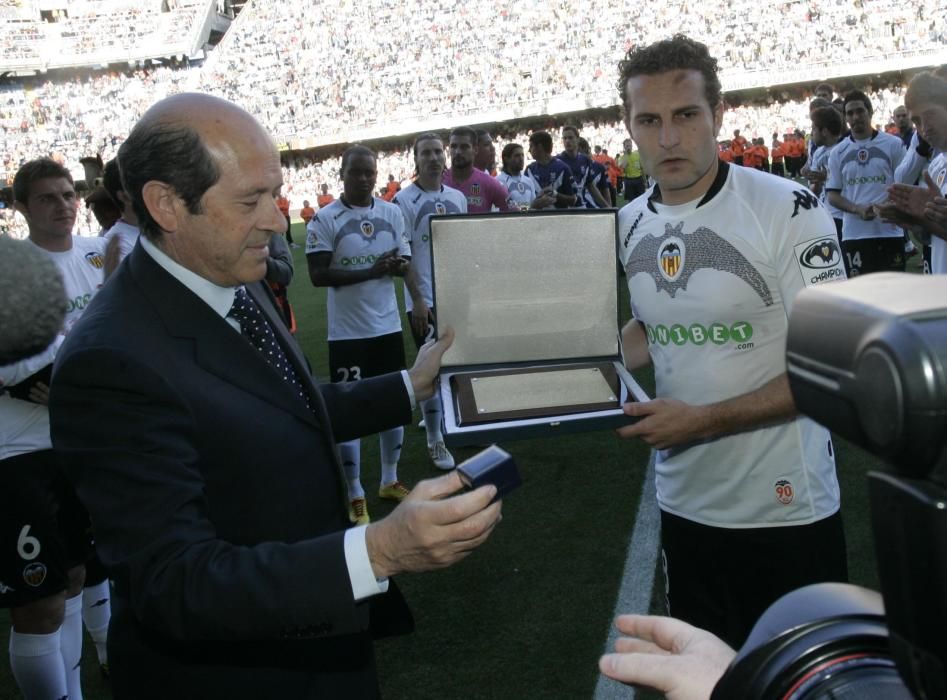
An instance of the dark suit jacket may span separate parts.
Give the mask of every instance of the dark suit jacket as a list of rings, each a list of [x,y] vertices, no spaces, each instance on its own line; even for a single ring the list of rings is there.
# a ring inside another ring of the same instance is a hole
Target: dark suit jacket
[[[397,591],[354,603],[343,550],[343,530],[349,525],[334,443],[409,422],[410,402],[399,374],[342,385],[315,386],[296,342],[286,333],[263,283],[246,287],[267,315],[312,398],[312,411],[237,331],[155,262],[139,245],[94,299],[60,351],[52,384],[50,409],[54,444],[92,517],[99,554],[116,583],[109,648],[115,698],[227,698],[372,697],[378,693],[370,641],[373,635],[410,631],[410,614]]]

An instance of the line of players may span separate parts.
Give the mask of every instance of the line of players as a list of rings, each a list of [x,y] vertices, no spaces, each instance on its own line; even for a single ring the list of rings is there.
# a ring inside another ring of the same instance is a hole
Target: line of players
[[[433,337],[435,315],[432,292],[429,220],[432,214],[455,214],[554,208],[612,206],[615,199],[605,168],[591,159],[576,127],[563,128],[564,151],[553,157],[551,134],[536,131],[530,138],[529,150],[535,161],[526,168],[522,146],[510,144],[503,149],[501,172],[495,177],[489,173],[495,166],[495,151],[490,133],[459,126],[450,133],[447,144],[438,133],[423,133],[416,138],[413,147],[417,178],[412,184],[394,193],[391,177],[384,191],[393,195],[376,197],[377,163],[375,154],[363,145],[352,146],[343,153],[341,171],[343,193],[310,216],[307,223],[306,255],[310,278],[314,286],[327,288],[329,371],[333,382],[350,382],[406,368],[401,322],[393,278],[404,278],[406,318],[417,347]],[[398,478],[398,464],[404,439],[403,426],[379,434],[381,470],[378,498],[400,502],[410,491]],[[361,481],[361,447],[359,439],[339,445],[348,492],[350,520],[362,524],[370,522],[365,491]],[[436,469],[453,470],[455,463],[441,435],[441,405],[437,396],[421,403],[428,451]]]

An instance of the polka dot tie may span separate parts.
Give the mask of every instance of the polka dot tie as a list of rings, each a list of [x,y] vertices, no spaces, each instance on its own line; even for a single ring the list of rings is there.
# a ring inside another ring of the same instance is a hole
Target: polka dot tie
[[[294,390],[311,410],[310,398],[299,379],[295,370],[277,341],[274,331],[258,306],[242,287],[235,291],[234,303],[228,315],[240,324],[242,335],[263,355],[266,360]]]

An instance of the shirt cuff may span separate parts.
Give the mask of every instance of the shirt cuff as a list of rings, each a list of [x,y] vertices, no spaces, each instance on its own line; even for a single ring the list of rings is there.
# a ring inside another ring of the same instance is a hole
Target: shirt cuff
[[[344,552],[354,599],[356,602],[372,596],[387,592],[388,588],[388,578],[377,579],[374,574],[368,554],[365,538],[366,524],[346,530],[344,536]]]
[[[407,370],[401,370],[401,373],[410,402],[411,410],[413,411],[417,408],[417,404],[411,380]]]

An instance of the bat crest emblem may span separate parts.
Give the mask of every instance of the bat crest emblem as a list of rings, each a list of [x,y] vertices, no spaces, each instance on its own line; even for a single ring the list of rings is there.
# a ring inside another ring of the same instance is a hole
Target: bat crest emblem
[[[750,286],[768,308],[774,303],[772,293],[762,275],[736,247],[712,230],[704,226],[700,226],[690,233],[684,233],[684,221],[676,225],[665,224],[665,232],[662,236],[645,235],[631,251],[625,266],[627,278],[631,280],[633,276],[640,273],[649,275],[654,280],[657,291],[666,291],[673,299],[679,291],[686,290],[692,275],[700,270],[705,269],[728,273],[740,278]]]
[[[435,202],[435,211],[437,215],[442,215],[446,213],[446,208],[442,202]]]
[[[868,149],[862,148],[857,151],[856,159],[859,164],[864,164],[869,160],[870,156]]]
[[[360,227],[362,234],[366,237],[371,237],[374,233],[374,224],[370,221],[362,221]]]

